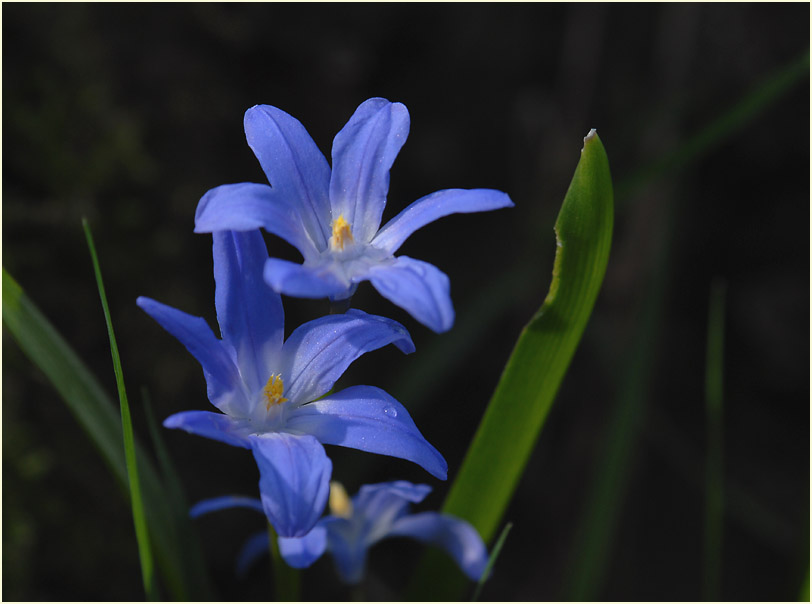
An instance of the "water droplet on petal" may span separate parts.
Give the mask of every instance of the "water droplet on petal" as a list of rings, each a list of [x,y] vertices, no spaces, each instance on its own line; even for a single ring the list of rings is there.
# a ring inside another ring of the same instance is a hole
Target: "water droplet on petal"
[[[396,418],[397,416],[397,411],[394,407],[388,406],[384,408],[384,414],[386,414],[392,417],[392,418]]]

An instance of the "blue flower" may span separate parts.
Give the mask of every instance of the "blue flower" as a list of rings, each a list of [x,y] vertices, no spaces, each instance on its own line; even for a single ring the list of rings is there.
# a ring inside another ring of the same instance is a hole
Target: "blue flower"
[[[491,189],[443,189],[417,200],[379,229],[389,186],[389,170],[407,137],[410,123],[406,106],[374,97],[362,103],[332,143],[332,169],[301,123],[280,109],[262,104],[247,110],[244,121],[246,137],[271,185],[247,183],[224,185],[205,193],[196,210],[195,231],[201,233],[262,227],[296,247],[304,258],[301,265],[272,257],[265,267],[264,277],[275,291],[291,296],[343,300],[352,296],[361,281],[369,280],[383,296],[438,333],[453,326],[454,312],[450,297],[448,277],[431,264],[394,253],[413,232],[438,218],[454,213],[478,212],[513,206],[507,194]]]
[[[202,366],[211,403],[222,412],[188,411],[169,416],[164,425],[252,450],[260,472],[259,485],[264,512],[279,534],[288,537],[303,536],[315,525],[326,503],[332,466],[321,443],[344,446],[412,460],[440,479],[446,478],[447,465],[441,454],[423,438],[404,407],[384,391],[371,386],[355,386],[324,396],[356,357],[391,343],[407,354],[415,349],[406,329],[397,322],[351,309],[343,315],[327,315],[296,328],[283,343],[283,311],[280,297],[263,281],[262,273],[268,254],[260,231],[215,233],[213,245],[216,308],[222,339],[217,338],[203,318],[195,317],[145,297],[138,298],[137,304],[183,344]]]
[[[478,532],[468,523],[451,515],[434,512],[409,513],[410,503],[420,503],[431,490],[431,486],[420,484],[416,485],[406,481],[363,485],[351,501],[341,485],[335,482],[331,483],[330,498],[331,514],[321,519],[310,533],[301,538],[278,538],[279,551],[288,564],[296,568],[308,567],[327,551],[331,553],[340,576],[346,583],[358,583],[363,577],[369,548],[381,540],[391,537],[408,537],[443,549],[451,556],[468,578],[475,581],[480,579],[488,563],[488,553]],[[227,496],[202,501],[191,508],[190,513],[193,518],[211,512],[234,507],[244,507],[261,511],[260,501],[249,497]],[[268,550],[267,532],[261,532],[249,538],[238,558],[238,571],[244,572],[253,561]]]

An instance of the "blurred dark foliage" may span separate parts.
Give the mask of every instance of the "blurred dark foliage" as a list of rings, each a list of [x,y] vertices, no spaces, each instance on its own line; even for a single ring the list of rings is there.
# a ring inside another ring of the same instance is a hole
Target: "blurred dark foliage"
[[[409,358],[387,349],[358,360],[342,383],[370,383],[388,389],[405,404],[428,439],[446,455],[453,477],[520,329],[547,293],[554,249],[553,222],[576,164],[582,137],[595,126],[607,149],[616,183],[622,183],[653,159],[677,146],[810,46],[808,4],[490,5],[36,4],[3,4],[3,263],[113,394],[115,390],[104,323],[80,223],[86,215],[94,228],[139,436],[149,439],[138,390],[146,385],[158,416],[208,405],[196,361],[134,305],[137,295],[148,295],[214,322],[210,237],[191,233],[196,202],[205,191],[224,182],[265,181],[241,131],[243,111],[256,103],[274,104],[300,119],[328,158],[332,138],[362,100],[375,95],[406,103],[412,117],[411,134],[392,171],[387,219],[421,195],[448,187],[491,187],[509,192],[516,209],[447,219],[414,235],[401,252],[434,263],[450,275],[463,345],[442,359],[441,372],[426,374],[418,360],[453,335],[437,336],[363,286],[353,305],[404,321],[419,350]],[[809,85],[802,79],[787,95],[702,157],[618,200],[614,246],[601,298],[506,518],[515,523],[484,599],[558,600],[572,554],[573,541],[653,279],[662,278],[665,290],[640,383],[645,396],[601,599],[690,600],[701,597],[705,449],[704,358],[709,286],[717,275],[728,282],[724,429],[726,485],[722,598],[737,600],[793,600],[809,560]],[[3,600],[127,600],[143,598],[131,515],[107,468],[48,383],[3,330]],[[194,436],[163,430],[191,502],[226,493],[255,494],[257,474],[249,453]],[[272,595],[267,564],[260,565],[242,582],[233,577],[233,559],[244,537],[263,526],[260,518],[236,510],[197,522],[218,598],[267,600]],[[330,448],[336,475],[352,492],[363,482],[406,478],[435,486],[425,508],[440,506],[447,487],[406,462]],[[397,598],[421,549],[410,542],[380,544],[372,558],[366,598]],[[349,597],[324,559],[304,574],[304,597],[317,600]],[[326,311],[322,301],[286,300],[287,330]],[[290,246],[268,237],[271,254],[295,259]],[[528,266],[502,290],[492,291],[506,273]]]

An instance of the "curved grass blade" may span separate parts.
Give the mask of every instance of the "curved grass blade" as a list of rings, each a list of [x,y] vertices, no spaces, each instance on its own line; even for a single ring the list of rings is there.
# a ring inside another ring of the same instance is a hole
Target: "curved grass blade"
[[[122,440],[121,420],[114,404],[84,363],[27,296],[10,274],[2,268],[2,311],[3,321],[25,354],[44,373],[101,454],[120,486],[127,488],[127,472]],[[135,446],[147,519],[155,549],[155,556],[167,586],[174,598],[180,600],[211,600],[208,576],[193,540],[182,540],[179,535],[193,532],[187,514],[182,517],[174,513],[165,496],[166,491],[144,449],[135,440]],[[185,524],[188,530],[180,532]]]
[[[581,157],[556,222],[557,249],[549,292],[540,309],[521,333],[442,510],[471,522],[486,542],[490,541],[513,494],[591,313],[603,279],[610,251],[613,221],[613,193],[608,161],[601,141],[593,129],[585,139]],[[459,574],[448,561],[430,551],[420,565],[409,594],[418,599],[455,600],[463,583]]]
[[[123,442],[130,497],[143,581],[145,592],[149,601],[159,601],[148,528],[141,491],[134,442],[134,434],[121,362],[103,282],[100,265],[89,225],[85,218],[82,223],[93,265],[96,280],[107,328],[120,404],[121,420],[123,432]]]

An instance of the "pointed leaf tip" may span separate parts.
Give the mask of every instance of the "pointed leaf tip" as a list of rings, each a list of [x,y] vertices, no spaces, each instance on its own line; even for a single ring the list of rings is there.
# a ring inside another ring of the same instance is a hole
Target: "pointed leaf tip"
[[[584,147],[585,147],[587,143],[596,138],[597,138],[597,132],[595,128],[591,128],[589,132],[584,138]],[[584,149],[582,147],[582,153]]]

